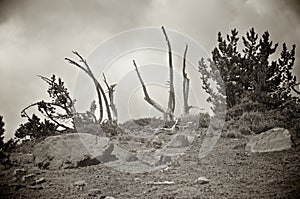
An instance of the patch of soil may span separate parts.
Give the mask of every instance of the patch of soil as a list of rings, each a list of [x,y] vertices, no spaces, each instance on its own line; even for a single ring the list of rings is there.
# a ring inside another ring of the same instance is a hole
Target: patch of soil
[[[111,196],[115,198],[300,198],[300,147],[284,151],[268,153],[250,153],[246,152],[244,147],[248,137],[234,138],[221,137],[212,151],[205,157],[201,159],[198,158],[200,148],[202,140],[201,136],[197,136],[191,146],[181,157],[164,168],[152,172],[134,173],[122,172],[114,169],[106,164],[101,164],[73,169],[67,169],[51,171],[47,170],[40,170],[32,164],[26,164],[20,165],[7,169],[2,169],[0,173],[0,194],[1,198],[100,198],[104,196]],[[133,122],[122,125],[122,128],[132,132],[133,131],[151,135],[158,126],[158,120],[152,123],[147,120],[137,122]],[[135,150],[147,147],[146,143],[148,138],[144,140],[139,138],[134,139],[129,136],[125,143],[124,139],[127,135],[124,133],[112,139],[116,142],[129,150]],[[14,170],[24,168],[28,174],[34,174],[36,179],[45,178],[46,181],[38,185],[32,185],[21,180],[15,179]],[[195,181],[200,177],[206,177],[210,182],[203,184]],[[84,181],[82,188],[74,187],[74,183],[80,181]],[[95,196],[90,194],[91,190],[99,190],[102,192]],[[168,139],[168,135],[164,135],[164,139]],[[164,184],[155,183],[168,181]]]

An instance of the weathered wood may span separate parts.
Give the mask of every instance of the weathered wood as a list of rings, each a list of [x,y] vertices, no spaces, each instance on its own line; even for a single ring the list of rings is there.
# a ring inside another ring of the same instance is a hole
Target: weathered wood
[[[142,86],[144,94],[144,98],[146,102],[147,102],[157,110],[165,115],[166,115],[166,113],[161,105],[159,104],[150,97],[148,93],[147,89],[141,76],[136,63],[134,59],[133,62],[133,63],[137,74],[140,82]]]

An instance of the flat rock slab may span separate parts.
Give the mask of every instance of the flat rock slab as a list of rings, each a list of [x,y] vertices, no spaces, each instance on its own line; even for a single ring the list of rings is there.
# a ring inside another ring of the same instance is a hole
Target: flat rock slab
[[[269,152],[286,150],[291,148],[292,146],[291,136],[288,130],[283,128],[275,128],[270,130],[254,136],[250,138],[250,139],[246,145],[246,150],[252,152]]]
[[[114,147],[109,138],[103,137],[99,137],[95,135],[83,133],[72,133],[70,134],[65,134],[56,136],[52,136],[47,138],[35,146],[33,151],[34,159],[34,163],[41,168],[54,170],[64,168],[75,168],[77,167],[93,165],[108,161],[111,156],[111,152],[113,151]]]

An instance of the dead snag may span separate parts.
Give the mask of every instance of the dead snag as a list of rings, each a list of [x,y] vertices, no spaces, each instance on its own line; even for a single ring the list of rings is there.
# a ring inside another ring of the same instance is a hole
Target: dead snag
[[[73,54],[75,54],[78,58],[79,56],[79,62],[81,62],[85,65],[83,66],[81,65],[75,61],[71,59],[67,58],[65,58],[69,63],[76,66],[82,70],[92,79],[95,86],[98,98],[99,108],[100,115],[98,121],[99,125],[102,121],[103,117],[103,112],[102,97],[103,97],[105,104],[107,112],[108,121],[112,121],[110,109],[108,101],[104,91],[101,85],[97,79],[96,79],[87,62],[78,52],[74,51],[73,50]]]
[[[150,97],[147,91],[147,89],[141,76],[138,70],[137,64],[136,63],[134,59],[133,62],[133,63],[137,74],[140,82],[142,86],[144,94],[144,98],[146,102],[147,102],[157,110],[165,115],[163,116],[166,117],[166,113],[161,105],[160,105]]]
[[[109,85],[106,78],[104,72],[103,75],[104,83],[106,84],[108,91],[110,103],[111,110],[113,115],[113,122],[117,123],[118,119],[117,109],[115,104],[114,103],[114,98],[113,94],[115,90],[115,88],[117,84]]]
[[[168,104],[167,114],[169,118],[167,118],[171,121],[174,121],[175,102],[175,97],[174,84],[173,65],[172,54],[171,45],[165,29],[163,25],[162,28],[162,30],[166,40],[168,48],[169,66],[170,73],[169,76],[169,82],[170,86]]]
[[[185,114],[189,114],[189,109],[191,108],[188,104],[189,91],[189,87],[190,79],[188,77],[186,71],[185,73],[186,67],[186,58],[188,47],[188,45],[187,44],[184,52],[183,63],[182,76],[183,74],[183,103],[184,101],[183,110],[184,108],[183,113]]]

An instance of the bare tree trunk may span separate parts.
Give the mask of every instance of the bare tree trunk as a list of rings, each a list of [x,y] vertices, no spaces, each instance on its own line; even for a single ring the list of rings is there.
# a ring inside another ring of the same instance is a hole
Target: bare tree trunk
[[[117,84],[109,85],[107,81],[104,72],[103,75],[104,81],[107,87],[110,101],[110,105],[113,115],[113,122],[117,123],[118,119],[117,109],[115,104],[114,103],[114,98],[113,94],[115,90],[114,89],[116,85]]]
[[[189,83],[190,79],[188,77],[186,71],[185,73],[186,65],[186,56],[188,48],[188,46],[187,44],[184,52],[183,65],[182,73],[183,77],[183,103],[184,101],[183,110],[184,108],[183,113],[185,114],[189,114],[189,110],[190,108],[188,104],[189,90]]]
[[[169,80],[170,87],[169,94],[168,106],[167,113],[168,116],[170,121],[172,121],[174,120],[175,102],[175,93],[174,88],[173,67],[172,54],[171,45],[164,27],[162,25],[162,30],[166,40],[168,47],[169,66],[170,73]]]
[[[167,115],[162,106],[157,103],[157,102],[150,98],[150,97],[147,91],[146,87],[138,70],[138,68],[136,64],[135,60],[133,60],[133,63],[138,76],[140,82],[142,86],[144,94],[144,98],[146,102],[147,102],[157,110],[162,113],[163,113],[165,118],[166,118]]]
[[[79,57],[80,60],[79,61],[83,63],[86,68],[85,68],[76,62],[68,58],[65,58],[65,60],[69,61],[69,63],[74,65],[78,67],[88,74],[89,76],[93,81],[94,85],[95,85],[98,98],[99,108],[100,115],[99,118],[98,123],[101,123],[103,118],[103,112],[102,99],[101,95],[102,95],[104,100],[107,111],[108,121],[112,121],[110,109],[108,101],[104,91],[102,87],[98,81],[95,77],[89,66],[86,61],[78,52],[74,51],[72,53]]]

